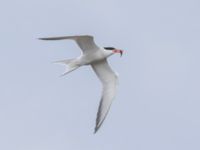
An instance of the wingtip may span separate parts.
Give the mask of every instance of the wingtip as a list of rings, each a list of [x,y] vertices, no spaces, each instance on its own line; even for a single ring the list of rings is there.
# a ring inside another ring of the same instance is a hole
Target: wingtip
[[[94,134],[96,134],[99,129],[101,126],[102,125],[96,125],[94,130]]]
[[[99,128],[97,127],[95,127],[94,132],[94,134],[96,134]]]
[[[47,40],[44,38],[36,38],[39,40]]]

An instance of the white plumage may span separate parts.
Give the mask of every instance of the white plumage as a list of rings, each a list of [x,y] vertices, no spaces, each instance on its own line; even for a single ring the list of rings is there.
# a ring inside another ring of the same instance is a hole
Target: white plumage
[[[117,76],[113,70],[110,67],[107,61],[107,57],[108,57],[115,53],[119,53],[122,55],[123,51],[113,48],[114,47],[101,48],[96,45],[94,41],[93,36],[87,35],[81,35],[77,36],[69,36],[57,37],[39,38],[42,40],[61,40],[65,39],[74,40],[78,45],[82,51],[82,54],[78,57],[77,58],[58,61],[58,63],[62,63],[68,65],[68,70],[62,75],[65,75],[81,66],[86,65],[91,65],[94,71],[102,83],[103,87],[101,100],[99,106],[97,114],[95,130],[94,132],[96,133],[98,129],[99,129],[106,117],[110,108],[112,102],[116,94],[117,80]]]

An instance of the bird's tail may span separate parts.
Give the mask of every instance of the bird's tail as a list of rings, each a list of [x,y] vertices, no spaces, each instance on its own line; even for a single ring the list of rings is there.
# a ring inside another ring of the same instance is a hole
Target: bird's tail
[[[67,60],[62,60],[53,62],[53,63],[62,64],[66,66],[66,70],[61,76],[67,75],[69,73],[73,71],[79,67],[80,66],[75,63],[75,59],[65,59]]]

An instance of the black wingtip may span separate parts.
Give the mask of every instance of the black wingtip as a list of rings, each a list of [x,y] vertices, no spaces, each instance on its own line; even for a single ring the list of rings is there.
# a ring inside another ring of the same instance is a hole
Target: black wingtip
[[[45,38],[36,38],[39,40],[48,40]]]
[[[98,132],[102,124],[99,125],[96,125],[96,126],[94,130],[94,134],[98,133],[97,132],[97,130]]]
[[[99,128],[97,127],[95,127],[94,134],[96,134]]]

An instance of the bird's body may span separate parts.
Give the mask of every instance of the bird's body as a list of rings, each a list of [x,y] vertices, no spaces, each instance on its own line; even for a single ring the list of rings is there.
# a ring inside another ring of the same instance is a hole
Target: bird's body
[[[117,81],[117,76],[115,72],[111,69],[107,62],[107,58],[115,53],[119,53],[122,55],[123,51],[121,50],[116,49],[112,47],[108,47],[102,48],[98,47],[94,42],[93,37],[88,35],[81,35],[79,36],[70,36],[58,37],[42,38],[39,39],[43,40],[60,40],[67,39],[76,41],[76,42],[81,49],[82,51],[81,55],[78,57],[73,59],[69,59],[58,61],[57,62],[57,63],[61,63],[67,65],[68,67],[67,71],[62,75],[65,75],[78,68],[85,65],[91,65],[91,66],[101,81],[103,85],[103,89],[102,96],[99,107],[97,115],[95,131],[95,134],[102,124],[108,112],[116,93]]]
[[[102,48],[99,49],[99,50],[89,54],[83,54],[81,55],[77,58],[76,59],[77,62],[80,66],[85,65],[90,65],[92,63],[96,63],[94,62],[100,61],[104,59],[105,59],[113,54],[112,52],[108,51],[108,52],[106,51]]]

